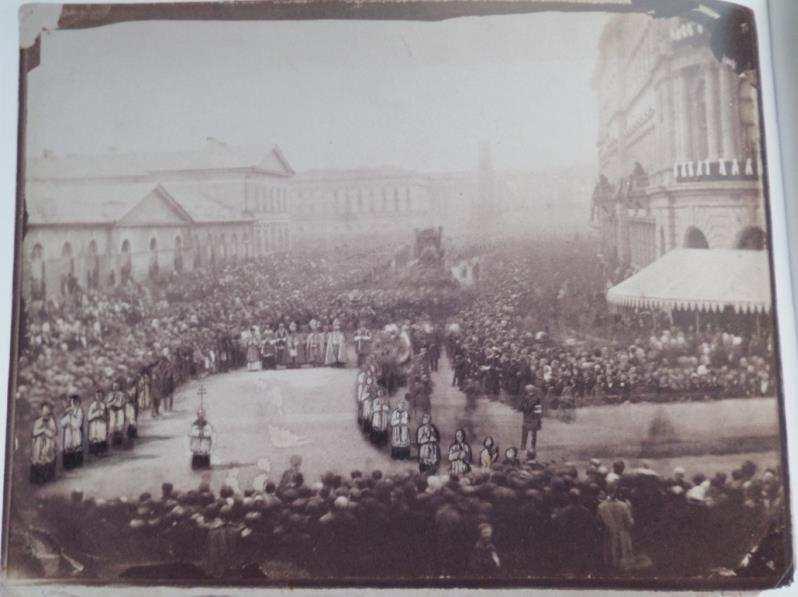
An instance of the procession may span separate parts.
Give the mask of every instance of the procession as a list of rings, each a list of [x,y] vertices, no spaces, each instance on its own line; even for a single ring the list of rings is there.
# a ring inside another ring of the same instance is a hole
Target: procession
[[[641,9],[635,1],[626,12],[560,11],[465,18],[431,9],[423,19],[292,20],[290,7],[271,20],[136,21],[62,29],[82,8],[69,9],[26,58],[32,124],[21,161],[7,459],[8,565],[15,579],[139,585],[508,587],[512,586],[764,588],[780,583],[792,570],[780,336],[776,308],[754,59],[734,62],[711,28],[712,11]]]
[[[249,557],[264,557],[250,537],[263,531],[261,519],[279,500],[290,513],[307,501],[302,492],[320,490],[300,472],[300,465],[330,466],[311,457],[268,448],[260,457],[285,454],[287,469],[279,485],[263,468],[250,487],[229,488],[230,476],[221,472],[209,487],[207,474],[227,467],[223,449],[229,424],[217,420],[223,404],[218,384],[232,374],[245,381],[267,374],[285,384],[325,370],[346,376],[336,386],[351,407],[354,433],[361,436],[364,456],[372,448],[382,461],[372,473],[378,482],[385,468],[397,484],[411,482],[421,496],[447,496],[434,516],[446,518],[452,496],[487,483],[504,499],[523,493],[543,497],[554,527],[580,538],[569,559],[578,569],[615,570],[644,575],[664,565],[647,540],[638,538],[642,551],[635,549],[635,518],[653,516],[652,503],[642,502],[647,482],[659,487],[660,499],[678,499],[686,509],[723,507],[731,516],[744,503],[752,522],[772,520],[781,494],[775,466],[747,461],[741,468],[709,478],[702,474],[663,470],[656,460],[634,464],[631,473],[622,459],[603,464],[598,457],[584,460],[586,478],[547,445],[545,432],[565,433],[598,403],[617,409],[618,394],[601,374],[615,369],[627,377],[636,369],[650,377],[670,355],[706,354],[705,360],[684,359],[684,367],[704,366],[712,376],[752,374],[748,364],[738,370],[725,365],[733,359],[753,362],[767,344],[755,338],[725,344],[721,332],[653,351],[641,355],[637,347],[614,353],[556,340],[571,312],[585,314],[560,300],[560,314],[548,316],[548,332],[519,333],[499,320],[513,310],[519,287],[507,286],[507,300],[500,299],[504,283],[523,284],[516,268],[525,262],[508,258],[515,250],[511,244],[494,246],[495,257],[484,259],[484,291],[499,314],[493,320],[477,298],[466,307],[497,327],[475,328],[473,315],[436,320],[423,313],[429,295],[420,287],[353,296],[328,289],[326,297],[336,308],[324,311],[293,303],[294,314],[261,324],[240,318],[237,328],[218,328],[216,340],[193,349],[185,344],[185,327],[178,342],[148,363],[129,365],[143,373],[138,378],[110,380],[107,391],[69,392],[60,410],[43,401],[32,427],[30,483],[45,486],[68,474],[69,487],[79,486],[80,470],[140,449],[136,445],[186,400],[182,385],[189,385],[199,402],[183,433],[186,449],[164,459],[164,470],[194,472],[201,490],[174,487],[148,519],[132,518],[123,533],[139,533],[167,523],[177,531],[193,508],[193,524],[210,538],[220,525],[236,529],[237,559],[213,563],[219,574],[231,574]],[[473,523],[478,540],[475,555],[461,554],[473,569],[497,575],[511,574],[517,564],[496,545],[518,552],[501,516],[483,513]],[[304,531],[312,537],[338,516],[338,527],[356,524],[347,508],[366,507],[359,471],[347,491],[323,491],[312,502],[318,525]],[[627,389],[638,401],[714,401],[753,389],[750,401],[763,391],[762,383],[717,385],[716,396],[700,386],[653,389],[637,381]],[[474,401],[498,404],[504,423],[459,418],[458,409],[474,410]],[[208,495],[234,493],[220,507],[192,506],[192,495]],[[230,293],[231,272],[251,272],[258,261],[224,266],[225,292]],[[293,268],[291,256],[267,259],[268,269]],[[635,332],[636,320],[604,323],[623,333]],[[561,498],[546,498],[534,479],[553,484]],[[270,409],[262,424],[273,430],[281,409]],[[410,297],[419,302],[414,319],[401,307]],[[550,268],[571,258],[567,252],[552,252]],[[169,281],[162,291],[173,294],[177,285],[193,286],[185,279]],[[443,394],[458,397],[460,407],[442,406]],[[503,492],[506,476],[512,470],[522,475]],[[759,520],[755,504],[767,504],[770,514]],[[547,313],[547,295],[540,293],[538,313]],[[464,502],[450,514],[470,518]],[[54,505],[62,494],[55,490],[42,499]],[[453,554],[439,556],[439,566],[451,566]],[[171,326],[161,309],[158,332]],[[203,274],[195,274],[206,289],[214,287]],[[603,557],[600,536],[610,531]],[[321,499],[330,499],[330,512],[325,514]],[[299,493],[292,499],[286,478]],[[300,539],[292,533],[283,536],[290,543]],[[567,283],[585,278],[580,270]],[[682,338],[679,331],[659,336]],[[729,498],[739,488],[740,502]],[[205,311],[195,299],[195,313]],[[214,304],[212,290],[204,300]],[[326,318],[307,315],[325,311]],[[754,380],[767,379],[754,370]],[[268,390],[260,401],[271,400]],[[537,325],[528,318],[521,325]]]

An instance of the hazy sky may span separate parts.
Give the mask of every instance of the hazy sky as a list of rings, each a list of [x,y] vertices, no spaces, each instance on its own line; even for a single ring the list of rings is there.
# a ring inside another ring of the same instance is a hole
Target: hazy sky
[[[590,85],[598,37],[607,17],[601,14],[540,13],[531,15],[472,17],[432,23],[400,21],[305,21],[248,23],[226,22],[149,22],[113,25],[96,29],[48,32],[43,38],[42,62],[29,78],[28,153],[33,155],[45,148],[61,153],[99,153],[113,146],[124,152],[199,148],[209,135],[233,144],[279,144],[295,169],[366,167],[389,164],[422,171],[471,169],[476,166],[478,141],[491,141],[497,168],[538,169],[575,163],[595,162],[596,104]]]

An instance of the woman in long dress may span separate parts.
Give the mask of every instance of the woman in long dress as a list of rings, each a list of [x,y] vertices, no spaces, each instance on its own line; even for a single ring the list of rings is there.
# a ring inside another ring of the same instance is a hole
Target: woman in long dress
[[[437,470],[440,460],[439,434],[437,429],[431,422],[431,418],[430,414],[426,413],[422,415],[422,422],[417,431],[417,441],[419,453],[418,457],[419,461],[419,469],[420,473],[434,474]]]
[[[470,447],[466,440],[466,436],[463,429],[457,429],[455,436],[455,440],[449,447],[450,475],[462,475],[470,472],[471,468],[470,464],[472,456]]]
[[[51,407],[48,402],[41,405],[41,415],[34,423],[32,435],[32,444],[30,478],[31,483],[40,484],[50,481],[55,477],[56,467],[56,454],[57,428],[56,423],[51,413]]]

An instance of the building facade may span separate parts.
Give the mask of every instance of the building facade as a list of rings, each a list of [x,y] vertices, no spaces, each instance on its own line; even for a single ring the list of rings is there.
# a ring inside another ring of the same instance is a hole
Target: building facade
[[[289,250],[291,242],[288,218],[288,190],[293,171],[278,148],[234,148],[210,138],[203,150],[142,155],[111,153],[99,156],[57,156],[51,153],[28,160],[24,198],[26,224],[22,250],[23,283],[26,295],[38,298],[64,293],[70,280],[84,287],[106,287],[156,277],[161,273],[178,272],[244,257]]]
[[[296,175],[291,182],[289,213],[292,227],[293,244],[297,250],[329,249],[346,245],[356,246],[376,238],[384,241],[393,239],[405,241],[414,228],[437,225],[437,215],[429,185],[425,177],[414,172],[391,168],[376,169],[311,171]]]
[[[632,14],[613,17],[602,33],[593,83],[599,106],[598,160],[600,177],[593,190],[592,219],[602,238],[606,257],[620,267],[639,269],[675,247],[738,248],[763,248],[766,236],[761,173],[757,98],[752,73],[741,76],[715,58],[709,46],[709,33],[700,25],[680,18],[658,19]]]

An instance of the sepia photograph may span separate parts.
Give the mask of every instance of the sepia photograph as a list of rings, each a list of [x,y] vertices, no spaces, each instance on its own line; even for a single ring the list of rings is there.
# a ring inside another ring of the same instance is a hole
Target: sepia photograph
[[[591,587],[655,589],[769,589],[791,583],[793,562],[784,409],[770,205],[756,18],[751,8],[720,0],[528,1],[514,2],[294,2],[23,5],[19,13],[21,37],[16,251],[3,520],[4,586],[50,583],[115,587]]]

